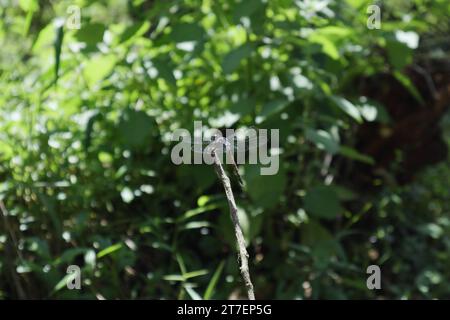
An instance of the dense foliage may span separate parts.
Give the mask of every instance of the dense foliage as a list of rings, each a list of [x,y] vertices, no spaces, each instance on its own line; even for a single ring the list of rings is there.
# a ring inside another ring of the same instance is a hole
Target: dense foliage
[[[450,297],[450,190],[450,171],[445,145],[440,158],[418,166],[408,166],[407,160],[420,156],[409,149],[423,137],[414,132],[434,131],[433,142],[446,138],[449,144],[450,120],[442,111],[424,131],[415,122],[405,131],[415,139],[411,143],[398,136],[397,143],[380,148],[394,155],[384,162],[367,147],[378,136],[360,134],[365,127],[390,135],[400,120],[388,103],[405,91],[410,99],[401,110],[413,114],[413,104],[428,112],[436,104],[448,106],[450,99],[435,103],[409,70],[423,62],[448,61],[450,3],[446,0],[376,1],[381,8],[381,29],[367,28],[369,0],[269,0],[72,1],[2,0],[0,27],[0,197],[2,201],[0,229],[0,298],[222,298],[245,297],[237,262],[234,236],[222,187],[210,165],[174,165],[170,159],[171,133],[178,128],[193,129],[194,119],[216,128],[251,126],[280,129],[280,171],[275,175],[261,176],[257,165],[241,165],[247,191],[234,188],[250,256],[250,269],[257,298],[279,299],[308,298],[441,298]],[[82,290],[68,290],[66,268],[74,263],[82,268]],[[366,268],[373,263],[382,269],[382,290],[368,290]],[[81,7],[81,29],[68,28],[71,4]],[[444,77],[434,90],[447,89],[449,78]],[[388,77],[389,81],[373,81],[379,74]],[[434,82],[433,74],[426,75],[427,83]]]

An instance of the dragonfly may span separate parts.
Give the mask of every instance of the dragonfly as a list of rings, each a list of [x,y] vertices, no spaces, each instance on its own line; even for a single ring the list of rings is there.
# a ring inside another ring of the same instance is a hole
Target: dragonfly
[[[227,162],[231,167],[233,174],[239,183],[240,187],[244,190],[244,183],[237,166],[234,155],[237,155],[238,160],[245,159],[246,152],[254,152],[260,147],[267,144],[267,135],[264,137],[258,136],[259,129],[255,127],[249,127],[230,131],[233,133],[223,135],[221,131],[213,128],[213,132],[206,132],[205,139],[201,141],[197,139],[192,143],[191,148],[194,153],[206,153],[211,154],[214,152],[227,155],[228,153]]]

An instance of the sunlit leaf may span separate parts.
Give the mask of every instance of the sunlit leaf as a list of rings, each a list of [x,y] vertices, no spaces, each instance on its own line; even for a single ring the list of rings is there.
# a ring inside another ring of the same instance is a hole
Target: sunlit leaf
[[[97,258],[99,259],[106,256],[111,254],[121,249],[122,247],[122,243],[118,243],[113,245],[112,245],[104,249],[97,253]]]
[[[319,149],[323,149],[332,154],[335,154],[339,149],[339,142],[328,132],[323,130],[319,130],[307,129],[305,133],[305,137],[309,140],[313,142]]]
[[[331,97],[331,98],[335,105],[344,112],[355,120],[361,124],[362,120],[360,112],[356,106],[348,100],[342,97],[335,96]]]
[[[83,71],[85,79],[87,83],[91,88],[111,73],[116,63],[116,55],[101,55],[96,57],[95,57],[90,60],[86,63]]]

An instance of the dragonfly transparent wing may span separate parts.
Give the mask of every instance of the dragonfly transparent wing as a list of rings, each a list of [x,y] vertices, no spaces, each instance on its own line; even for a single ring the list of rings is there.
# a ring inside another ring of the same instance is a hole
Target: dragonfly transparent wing
[[[220,152],[230,151],[233,153],[241,153],[249,151],[255,151],[260,147],[268,144],[268,139],[267,134],[264,134],[255,127],[248,127],[250,128],[230,129],[226,129],[224,135],[218,134],[207,137],[204,141],[200,139],[194,139],[190,146],[191,150],[196,153],[212,152],[214,148]]]
[[[194,153],[210,153],[215,149],[220,152],[223,152],[228,144],[223,138],[219,136],[220,137],[212,137],[208,139],[205,140],[207,141],[196,140],[190,145],[191,149]]]
[[[260,147],[268,145],[268,141],[267,130],[266,134],[255,127],[248,127],[250,128],[237,129],[235,133],[230,136],[226,136],[227,140],[229,144],[228,146],[233,153],[240,153],[250,151],[255,151]]]

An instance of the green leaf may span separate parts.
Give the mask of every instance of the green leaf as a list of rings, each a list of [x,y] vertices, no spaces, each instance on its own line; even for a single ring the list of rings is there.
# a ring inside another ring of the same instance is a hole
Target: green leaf
[[[229,52],[224,58],[222,65],[223,72],[226,74],[229,74],[235,71],[239,66],[241,62],[241,60],[249,57],[253,51],[253,46],[247,43]]]
[[[399,42],[395,40],[387,40],[386,45],[387,52],[390,63],[397,69],[402,69],[406,66],[412,63],[413,55],[413,50],[409,48],[406,44]]]
[[[214,293],[214,290],[217,284],[223,269],[224,265],[225,265],[225,261],[222,261],[217,268],[214,273],[208,285],[203,297],[206,300],[212,299],[211,298]]]
[[[421,105],[425,105],[425,102],[419,91],[418,91],[416,87],[413,83],[409,78],[398,71],[394,71],[393,75],[411,94]]]
[[[337,96],[332,96],[331,99],[339,109],[340,109],[359,123],[362,123],[362,120],[361,115],[357,107],[345,98]]]
[[[152,132],[156,129],[156,124],[153,118],[149,116],[146,112],[142,111],[136,111],[131,109],[127,109],[123,114],[121,119],[118,125],[118,132],[120,136],[121,141],[128,147],[135,149],[143,147],[146,145],[150,145]]]
[[[39,11],[39,4],[38,0],[19,0],[19,5],[21,8],[23,10],[27,12],[36,12],[38,9]]]
[[[177,43],[182,42],[194,41],[198,41],[202,39],[205,33],[203,28],[197,24],[193,23],[179,23],[173,27],[172,31],[170,35],[170,36],[173,41]]]
[[[64,30],[62,25],[57,28],[56,32],[56,36],[54,44],[55,56],[55,68],[54,83],[56,84],[59,77],[60,62],[62,45],[64,36]]]
[[[230,107],[230,111],[235,114],[239,114],[240,116],[244,116],[250,114],[254,111],[256,106],[256,102],[254,98],[244,98],[242,99],[241,99]]]
[[[205,275],[209,273],[209,271],[205,269],[201,269],[203,270],[198,270],[186,273],[183,274],[183,276],[186,280],[197,277]]]
[[[136,38],[140,37],[146,33],[149,29],[150,28],[150,24],[147,20],[142,22],[136,23],[126,28],[121,34],[119,38],[119,43],[132,43]]]
[[[322,130],[317,130],[309,129],[309,127],[306,131],[305,136],[308,140],[312,141],[319,149],[325,150],[330,153],[333,154],[337,153],[339,149],[339,143],[329,132]]]
[[[32,49],[33,54],[37,54],[43,51],[47,48],[52,46],[53,45],[54,47],[55,39],[55,33],[56,29],[53,24],[54,23],[50,23],[44,28],[40,31],[34,43]]]
[[[309,42],[314,43],[321,44],[323,53],[327,55],[334,60],[340,60],[339,48],[340,44],[348,37],[352,34],[352,30],[350,28],[335,26],[329,26],[314,30],[314,32],[310,34],[308,38]]]
[[[57,283],[53,289],[52,294],[56,293],[57,292],[66,287],[68,283],[73,281],[78,275],[75,271],[74,273],[70,273],[66,275]]]
[[[173,281],[184,282],[185,280],[185,279],[182,275],[174,274],[172,275],[167,275],[163,277],[164,280],[169,281]]]
[[[192,285],[190,285],[186,284],[185,286],[184,284],[184,288],[188,294],[191,298],[191,299],[196,300],[202,300],[201,296],[193,289]]]
[[[384,106],[377,102],[373,100],[368,99],[365,97],[360,97],[358,105],[361,115],[366,121],[370,122],[377,121],[383,123],[389,123],[391,119],[387,111]]]
[[[372,165],[375,163],[374,159],[369,156],[365,155],[350,147],[346,146],[341,146],[339,150],[340,154],[341,154],[349,158],[362,162]]]
[[[301,230],[302,238],[302,243],[307,246],[311,248],[311,253],[313,257],[315,265],[320,269],[325,268],[329,263],[331,258],[337,254],[341,248],[337,240],[332,236],[328,230],[324,228],[321,224],[313,220],[304,225]]]
[[[122,247],[122,243],[119,243],[112,245],[100,251],[97,255],[97,257],[98,259],[111,254],[121,249]]]
[[[310,42],[320,44],[322,47],[322,51],[331,58],[335,60],[338,60],[340,56],[339,53],[338,49],[334,43],[327,37],[323,35],[317,34],[313,34],[309,39]]]
[[[192,221],[187,223],[183,226],[183,230],[197,229],[207,227],[211,226],[209,225],[211,224],[207,221]]]
[[[116,56],[111,54],[109,55],[100,55],[92,59],[86,63],[83,71],[85,79],[89,87],[92,88],[101,80],[111,73],[116,63]]]
[[[271,208],[275,206],[279,203],[280,199],[284,192],[286,181],[285,170],[280,166],[278,173],[274,175],[261,175],[260,171],[261,167],[258,165],[245,165],[244,179],[246,182],[249,195],[256,205],[266,208]]]
[[[264,6],[264,5],[263,1],[259,0],[241,0],[234,8],[233,19],[235,23],[239,23],[240,22],[240,18],[245,17],[249,17],[256,13],[260,8]]]
[[[169,61],[167,60],[154,59],[153,62],[152,60],[154,66],[157,70],[158,72],[158,76],[162,78],[167,84],[173,88],[177,87],[176,86],[176,79],[174,75]]]
[[[87,48],[91,49],[95,49],[97,43],[103,42],[103,36],[106,29],[105,25],[98,23],[83,23],[80,29],[76,32],[74,36],[77,40],[77,41],[82,42],[86,44]]]
[[[180,217],[177,220],[180,222],[188,219],[203,213],[211,211],[217,208],[219,206],[216,204],[210,204],[212,205],[208,205],[193,209],[187,211]]]
[[[269,118],[274,115],[277,114],[283,110],[289,105],[289,101],[284,99],[277,99],[279,100],[274,100],[269,102],[264,105],[256,120],[256,123],[261,123]]]
[[[320,218],[329,219],[334,219],[338,214],[342,213],[343,209],[340,204],[338,197],[333,188],[329,186],[319,186],[307,191],[304,201],[305,210],[312,215]]]

